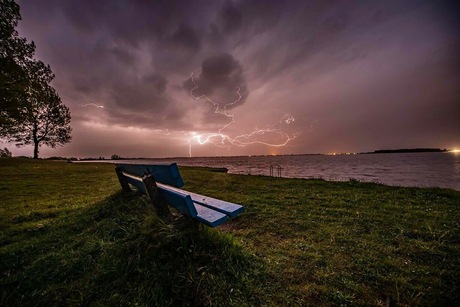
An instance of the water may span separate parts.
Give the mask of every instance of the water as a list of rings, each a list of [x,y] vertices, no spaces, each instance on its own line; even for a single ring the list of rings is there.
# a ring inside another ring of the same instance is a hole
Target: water
[[[427,187],[442,187],[460,190],[460,154],[456,153],[395,153],[387,154],[335,155],[337,156],[315,155],[232,157],[182,158],[153,159],[145,160],[133,160],[132,163],[164,163],[175,162],[179,165],[192,166],[225,167],[233,174],[260,175],[270,175],[270,166],[274,166],[273,175],[278,176],[278,165],[281,169],[281,176],[292,178],[318,178],[335,181],[347,181],[351,179],[368,182],[373,182],[396,186]]]

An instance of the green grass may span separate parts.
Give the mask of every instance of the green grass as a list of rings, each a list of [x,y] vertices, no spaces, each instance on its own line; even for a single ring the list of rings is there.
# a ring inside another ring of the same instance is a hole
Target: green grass
[[[460,192],[444,189],[400,188],[354,181],[338,183],[322,181],[234,175],[210,171],[204,168],[180,168],[186,184],[184,189],[242,204],[246,209],[245,213],[216,229],[201,226],[197,228],[186,218],[179,216],[168,222],[158,219],[147,198],[135,192],[122,194],[112,165],[19,159],[0,159],[0,306],[35,305],[212,305],[400,305],[454,305],[460,300],[460,283],[458,271],[460,264]]]

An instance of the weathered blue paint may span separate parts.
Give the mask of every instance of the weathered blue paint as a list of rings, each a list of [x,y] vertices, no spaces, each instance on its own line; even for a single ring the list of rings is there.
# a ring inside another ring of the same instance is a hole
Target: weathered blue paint
[[[229,219],[230,218],[226,215],[220,212],[211,209],[200,205],[201,204],[194,203],[196,209],[198,213],[196,217],[193,219],[195,219],[211,227],[215,227],[223,223]]]
[[[209,197],[176,188],[184,185],[176,163],[168,165],[150,165],[128,164],[117,164],[117,167],[122,171],[121,175],[125,177],[128,183],[134,186],[143,193],[147,194],[143,181],[141,177],[148,173],[153,174],[160,192],[168,204],[175,208],[180,212],[202,223],[211,227],[216,227],[229,219],[229,217],[234,217],[244,211],[244,207],[240,205]]]
[[[174,164],[154,165],[132,164],[116,164],[122,171],[128,173],[141,177],[147,173],[151,173],[154,177],[155,181],[176,187],[181,188],[184,184],[184,183],[179,171],[177,164],[173,163]]]
[[[165,199],[167,203],[174,207],[175,208],[179,211],[191,217],[196,217],[198,213],[196,209],[190,196],[186,194],[182,193],[167,191],[169,190],[164,190],[160,188],[161,193]]]
[[[163,187],[158,186],[162,194],[168,203],[182,213],[209,226],[214,227],[219,225],[228,220],[227,215],[196,203],[192,199],[189,195],[177,190],[175,191],[168,189],[164,189],[162,184]]]
[[[162,191],[166,190],[175,191],[188,194],[192,198],[193,202],[225,214],[231,217],[235,217],[240,213],[244,212],[244,208],[240,205],[221,200],[206,196],[191,192],[171,187],[162,184],[158,184],[158,186]]]
[[[128,182],[130,184],[136,187],[137,189],[146,194],[146,189],[145,191],[144,183],[143,183],[141,178],[128,175],[129,174],[123,174]]]

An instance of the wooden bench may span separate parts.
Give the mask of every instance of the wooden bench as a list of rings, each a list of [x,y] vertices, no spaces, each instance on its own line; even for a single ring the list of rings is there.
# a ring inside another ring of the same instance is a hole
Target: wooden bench
[[[130,184],[149,197],[156,208],[159,215],[164,216],[171,214],[168,205],[173,207],[183,214],[193,219],[211,227],[216,227],[229,219],[236,216],[244,211],[244,207],[240,205],[213,198],[190,192],[180,189],[184,184],[176,163],[166,165],[123,164],[117,164],[115,169],[122,188],[126,192],[131,191]]]

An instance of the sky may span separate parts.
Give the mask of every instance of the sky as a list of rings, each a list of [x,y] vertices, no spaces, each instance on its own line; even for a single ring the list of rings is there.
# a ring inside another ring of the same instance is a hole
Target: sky
[[[378,149],[389,149],[423,147],[460,148],[460,6],[454,1],[228,1],[211,0],[155,1],[20,0],[22,19],[18,27],[19,35],[36,44],[35,57],[50,65],[56,76],[52,84],[71,111],[72,142],[56,149],[41,147],[40,156],[109,157],[114,154],[126,157],[167,157],[261,155],[372,151]],[[32,155],[32,147],[18,148],[9,146],[15,155]]]

